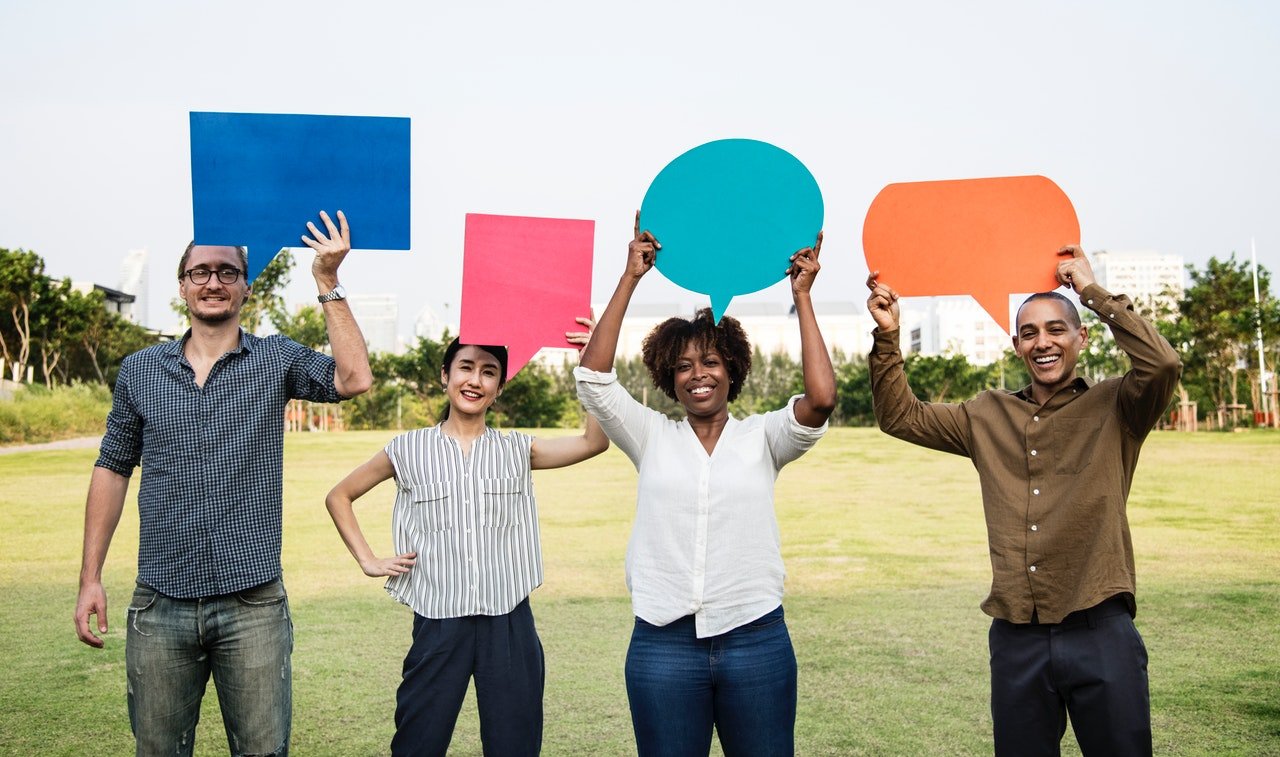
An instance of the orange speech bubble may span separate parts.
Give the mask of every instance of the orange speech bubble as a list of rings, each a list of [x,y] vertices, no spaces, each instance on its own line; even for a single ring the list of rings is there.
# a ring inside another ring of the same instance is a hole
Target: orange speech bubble
[[[863,230],[864,254],[870,271],[880,271],[880,280],[905,296],[970,295],[1010,334],[1009,296],[1016,293],[1048,291],[1059,287],[1055,275],[1061,246],[1080,242],[1079,222],[1069,198],[1053,181],[1041,175],[1009,177],[888,184],[875,198],[867,212]]]

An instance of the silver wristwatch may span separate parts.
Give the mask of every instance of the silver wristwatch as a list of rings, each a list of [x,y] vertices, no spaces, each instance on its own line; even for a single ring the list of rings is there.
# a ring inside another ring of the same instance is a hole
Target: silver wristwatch
[[[320,304],[338,300],[346,299],[347,295],[345,288],[341,284],[337,284],[334,289],[327,293],[318,296],[317,299]]]

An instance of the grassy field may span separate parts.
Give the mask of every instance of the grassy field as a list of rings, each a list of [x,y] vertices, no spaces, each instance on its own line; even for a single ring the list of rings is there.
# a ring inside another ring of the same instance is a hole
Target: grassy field
[[[868,429],[837,429],[779,479],[777,500],[788,574],[786,609],[801,669],[797,751],[803,755],[986,755],[991,749],[987,689],[986,618],[977,607],[989,588],[989,565],[975,473],[966,460],[911,447]],[[1280,755],[1280,434],[1253,432],[1236,434],[1154,434],[1144,450],[1129,508],[1137,554],[1140,628],[1148,645],[1156,752],[1163,755]],[[103,652],[78,643],[70,620],[75,600],[84,495],[96,450],[76,450],[0,455],[0,754],[132,754],[124,696],[123,620],[136,565],[137,509],[128,503],[105,572],[112,626]],[[296,627],[293,752],[300,755],[386,754],[401,660],[409,642],[410,614],[357,569],[327,518],[322,498],[334,481],[382,447],[389,431],[290,436],[286,444],[285,570]],[[635,489],[634,469],[612,449],[603,457],[570,469],[536,473],[547,581],[532,597],[548,663],[545,754],[620,755],[634,753],[621,668],[632,620],[621,572]],[[368,494],[357,509],[376,549],[389,550],[390,488]],[[211,686],[198,733],[197,755],[226,754],[226,742]],[[469,701],[459,721],[453,753],[480,754],[474,707]],[[1063,753],[1079,754],[1069,730]]]

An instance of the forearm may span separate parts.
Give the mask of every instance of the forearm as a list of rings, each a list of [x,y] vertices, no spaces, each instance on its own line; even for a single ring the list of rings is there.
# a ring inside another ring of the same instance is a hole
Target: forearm
[[[366,343],[347,302],[343,299],[327,302],[323,306],[328,336],[335,362],[334,385],[340,395],[348,399],[366,391],[372,386],[372,377]]]
[[[331,492],[326,499],[326,507],[344,543],[355,560],[362,567],[376,558],[364,535],[354,512],[352,499],[339,492]]]
[[[804,399],[810,410],[821,417],[820,422],[805,425],[820,426],[834,409],[836,402],[836,384],[833,366],[816,318],[810,295],[806,293],[796,293],[794,300],[800,328],[802,369],[804,384]]]
[[[1124,377],[1120,396],[1121,406],[1134,432],[1144,433],[1157,423],[1164,413],[1176,388],[1182,367],[1178,352],[1159,334],[1154,325],[1136,313],[1128,297],[1121,295],[1112,295],[1095,284],[1084,288],[1080,295],[1083,304],[1096,312],[1102,322],[1109,324],[1117,345],[1129,357],[1132,367]]]
[[[631,298],[639,282],[639,278],[624,273],[604,312],[598,320],[589,342],[580,358],[580,365],[591,370],[605,372],[612,370],[622,323]]]
[[[129,481],[127,477],[105,468],[95,467],[92,472],[89,490],[86,502],[82,562],[79,579],[82,586],[87,583],[100,583],[102,571],[110,544],[121,517]]]

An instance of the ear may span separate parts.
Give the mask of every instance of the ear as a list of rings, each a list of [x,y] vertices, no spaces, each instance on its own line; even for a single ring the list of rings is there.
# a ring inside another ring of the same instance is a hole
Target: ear
[[[252,293],[251,287],[247,286],[244,298],[242,301],[242,305],[248,302]]]
[[[1088,327],[1082,325],[1079,330],[1080,342],[1080,349],[1083,350],[1088,343],[1089,333]]]
[[[448,381],[446,372],[442,367],[440,374],[440,378],[442,386],[446,386]]]

